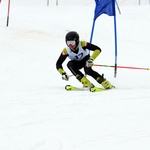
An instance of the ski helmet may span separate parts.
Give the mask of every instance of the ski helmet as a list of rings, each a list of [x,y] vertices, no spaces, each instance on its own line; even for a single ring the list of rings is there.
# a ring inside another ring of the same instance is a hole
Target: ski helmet
[[[74,31],[71,31],[67,33],[65,39],[67,45],[67,41],[75,41],[76,42],[76,46],[78,46],[79,42],[79,34],[78,33]]]

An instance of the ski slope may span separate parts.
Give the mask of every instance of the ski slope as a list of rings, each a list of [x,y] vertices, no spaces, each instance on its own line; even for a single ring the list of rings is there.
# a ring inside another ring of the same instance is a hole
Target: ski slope
[[[73,30],[77,31],[80,35],[81,39],[89,41],[91,32],[95,3],[89,0],[87,1],[74,0],[71,4],[68,0],[60,1],[57,7],[56,2],[51,0],[48,7],[46,1],[36,0],[25,1],[15,0],[11,2],[9,25],[10,26],[6,27],[7,8],[7,1],[2,0],[0,7],[0,149],[5,150],[99,150],[150,150],[150,70],[118,69],[116,78],[114,78],[114,68],[104,67],[94,67],[99,73],[103,73],[108,80],[117,87],[115,90],[99,93],[91,93],[87,91],[69,92],[64,90],[65,84],[71,84],[79,87],[83,86],[72,76],[68,82],[62,80],[60,74],[57,72],[55,64],[65,44],[64,38],[67,32]],[[144,5],[133,5],[133,1],[127,5],[118,0],[121,12],[121,16],[117,10],[117,28],[118,50],[118,65],[149,68],[150,64],[149,56],[150,54],[150,42],[149,38],[150,32],[150,7],[148,4]],[[102,54],[95,60],[95,64],[114,65],[114,33],[113,18],[106,15],[101,15],[96,21],[93,39],[93,43],[99,45],[102,50]],[[69,59],[64,64],[64,68],[68,74],[71,74],[65,65]],[[95,85],[100,86],[92,78],[88,77]]]

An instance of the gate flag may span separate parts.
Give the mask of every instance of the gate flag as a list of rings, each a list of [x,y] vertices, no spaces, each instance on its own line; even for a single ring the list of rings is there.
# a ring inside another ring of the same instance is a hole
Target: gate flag
[[[116,0],[95,0],[96,5],[95,8],[93,22],[91,34],[90,41],[91,44],[92,42],[93,35],[96,19],[102,14],[107,14],[109,16],[114,16],[114,30],[115,46],[115,64],[114,73],[114,77],[116,77],[117,73],[117,32],[116,21],[116,17],[115,4]]]
[[[95,9],[94,20],[98,19],[96,18],[98,17],[102,14],[106,14],[110,16],[115,16],[115,7],[114,9],[115,5],[115,1],[113,0],[95,0],[96,5]]]

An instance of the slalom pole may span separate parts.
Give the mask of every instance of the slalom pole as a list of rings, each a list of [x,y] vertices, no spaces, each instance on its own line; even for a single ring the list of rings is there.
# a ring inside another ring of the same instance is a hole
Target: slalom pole
[[[119,14],[121,14],[121,13],[117,0],[116,0],[116,4]]]
[[[116,0],[113,0],[113,4],[114,14],[114,32],[115,46],[115,61],[114,66],[115,64],[114,71],[114,76],[116,79],[117,75],[117,33],[116,20],[116,16],[115,3]]]
[[[49,6],[49,0],[47,0],[47,6]]]
[[[10,8],[10,0],[8,0],[8,7],[7,18],[7,22],[6,26],[8,27],[9,22],[9,18]]]
[[[58,0],[56,0],[56,6],[58,6]]]
[[[90,43],[92,43],[93,36],[95,25],[95,20],[93,20],[92,28],[90,40]]]
[[[145,70],[150,70],[150,68],[145,68],[137,67],[123,66],[117,66],[117,68],[131,69]],[[106,65],[94,64],[93,66],[106,67],[110,67],[114,68],[116,66],[110,65]]]
[[[141,0],[139,0],[139,6],[141,4]]]

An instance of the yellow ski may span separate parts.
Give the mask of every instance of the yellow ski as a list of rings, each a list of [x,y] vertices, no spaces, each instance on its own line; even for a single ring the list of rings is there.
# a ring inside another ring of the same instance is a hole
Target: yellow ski
[[[86,87],[82,88],[77,87],[70,85],[66,85],[65,88],[67,91],[84,91],[97,92],[102,92],[106,90],[107,89],[97,87],[87,88],[89,87],[84,88]]]

